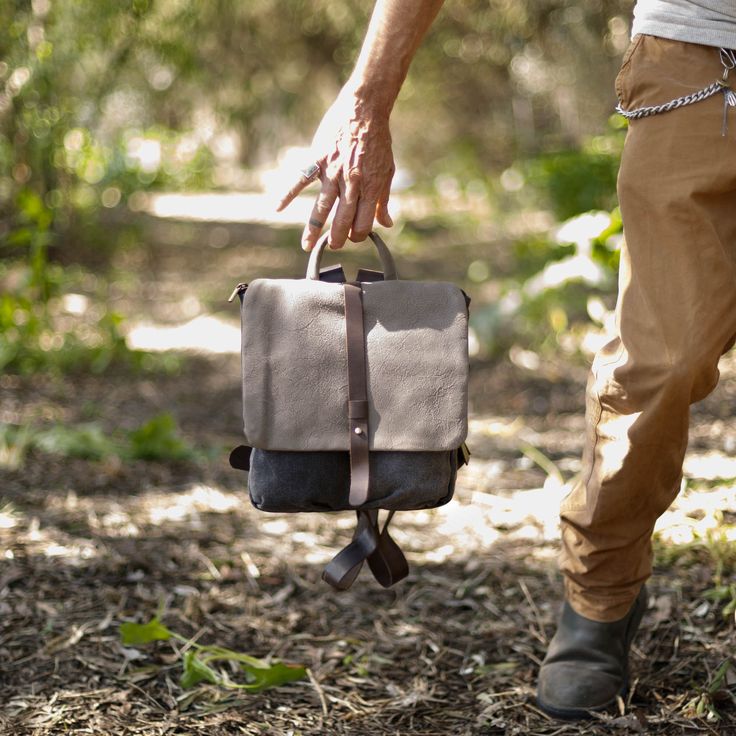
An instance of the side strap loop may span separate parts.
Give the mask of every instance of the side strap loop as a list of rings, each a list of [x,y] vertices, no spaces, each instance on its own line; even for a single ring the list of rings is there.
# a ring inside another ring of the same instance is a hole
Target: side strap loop
[[[323,572],[322,579],[338,590],[347,590],[353,584],[359,573],[364,561],[372,555],[378,544],[377,519],[378,511],[368,511],[358,510],[357,515],[358,523],[354,533],[352,542],[343,549],[328,563]]]
[[[388,526],[394,513],[390,511],[383,528],[379,530],[378,519],[378,510],[356,510],[358,522],[352,542],[337,554],[324,569],[322,579],[338,590],[347,590],[353,584],[366,560],[376,580],[386,589],[408,575],[409,568],[405,557],[388,532]]]
[[[391,510],[380,533],[376,549],[368,558],[368,564],[375,578],[383,588],[387,588],[406,577],[409,571],[408,563],[402,551],[388,533],[388,526],[395,512]]]

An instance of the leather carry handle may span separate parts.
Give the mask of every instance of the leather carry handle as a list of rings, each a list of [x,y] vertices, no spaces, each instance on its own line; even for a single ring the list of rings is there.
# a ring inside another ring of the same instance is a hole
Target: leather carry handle
[[[398,278],[395,262],[388,247],[379,235],[374,232],[370,232],[369,236],[376,248],[384,271],[384,280],[397,280]],[[329,233],[325,233],[319,240],[311,252],[307,268],[306,279],[319,280],[320,276],[320,267],[323,254],[328,242]]]

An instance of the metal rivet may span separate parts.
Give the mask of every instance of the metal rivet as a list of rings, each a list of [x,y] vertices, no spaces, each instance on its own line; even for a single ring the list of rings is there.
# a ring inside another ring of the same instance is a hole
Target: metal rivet
[[[354,431],[356,435],[360,435],[363,434],[363,430],[359,427],[356,427]]]

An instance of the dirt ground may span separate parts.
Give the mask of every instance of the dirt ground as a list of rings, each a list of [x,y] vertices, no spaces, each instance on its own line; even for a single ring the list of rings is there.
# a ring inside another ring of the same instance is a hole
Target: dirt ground
[[[240,442],[239,363],[236,355],[189,356],[175,375],[116,372],[103,376],[0,378],[0,412],[6,421],[61,422],[98,421],[110,431],[133,427],[154,414],[170,410],[188,441],[208,451],[199,460],[173,463],[69,460],[32,451],[21,470],[0,470],[0,715],[0,733],[7,736],[66,734],[207,734],[455,736],[481,734],[736,734],[736,626],[721,604],[706,596],[718,574],[732,583],[728,541],[719,544],[717,533],[736,523],[736,500],[728,471],[736,446],[736,425],[733,421],[736,361],[724,360],[722,385],[695,409],[685,488],[677,505],[662,519],[647,613],[633,649],[631,690],[620,710],[579,725],[551,721],[534,705],[535,676],[559,611],[561,584],[556,568],[558,503],[580,466],[584,366],[546,364],[537,371],[524,371],[505,361],[472,364],[471,465],[462,472],[454,501],[442,509],[397,515],[394,535],[410,561],[410,577],[385,591],[364,572],[350,592],[336,593],[320,580],[321,567],[351,535],[352,515],[270,515],[257,512],[248,502],[244,476],[227,466],[227,450]],[[147,621],[158,612],[169,628],[199,641],[308,666],[309,679],[252,695],[204,684],[185,691],[179,686],[181,645],[163,642],[138,648],[122,647],[117,629],[122,621]],[[165,320],[176,280],[172,275],[157,294],[157,308],[138,301],[137,308]],[[208,265],[199,276],[203,304],[218,285]],[[250,254],[249,270],[280,257],[265,249]],[[236,252],[225,248],[218,263],[228,262],[237,283]],[[156,279],[167,273],[165,250],[152,274]],[[734,666],[718,681],[717,670],[729,657]],[[709,706],[720,716],[707,718]]]

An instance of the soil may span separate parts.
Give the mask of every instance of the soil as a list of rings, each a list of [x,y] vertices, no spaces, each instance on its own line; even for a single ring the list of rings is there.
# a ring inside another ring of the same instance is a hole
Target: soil
[[[718,547],[715,535],[678,545],[668,529],[714,517],[720,530],[734,527],[736,501],[728,479],[694,477],[660,528],[647,612],[631,655],[631,686],[619,709],[576,724],[553,721],[534,702],[536,672],[555,628],[562,586],[556,567],[558,502],[580,468],[585,365],[547,362],[539,371],[525,371],[504,360],[472,363],[472,464],[461,472],[454,501],[438,510],[399,514],[391,525],[412,566],[408,579],[386,591],[364,571],[351,590],[338,594],[320,580],[322,566],[351,537],[351,514],[262,514],[249,505],[244,475],[227,466],[227,451],[240,441],[239,361],[236,355],[186,355],[174,374],[112,371],[104,375],[1,377],[1,420],[38,425],[96,420],[110,433],[130,429],[163,410],[173,414],[184,437],[201,451],[193,460],[169,462],[71,459],[30,451],[21,469],[0,471],[0,732],[9,736],[60,734],[267,734],[284,735],[316,734],[457,736],[475,734],[736,734],[736,627],[719,602],[707,597],[717,581],[732,582],[732,541]],[[309,679],[251,695],[203,683],[188,691],[180,688],[181,646],[165,641],[133,649],[121,646],[118,628],[122,621],[145,622],[158,613],[169,628],[202,642],[308,666]],[[215,290],[227,292],[239,279],[236,237],[202,267],[185,243],[161,244],[156,253],[158,292],[149,288],[147,277],[118,295],[129,311],[166,320],[178,284],[197,278],[198,299],[211,311]],[[725,360],[720,388],[693,411],[691,457],[732,456],[736,429],[732,422],[736,364]],[[298,258],[264,246],[251,251],[246,271],[288,270]],[[729,657],[733,668],[717,682],[716,671]]]

